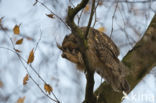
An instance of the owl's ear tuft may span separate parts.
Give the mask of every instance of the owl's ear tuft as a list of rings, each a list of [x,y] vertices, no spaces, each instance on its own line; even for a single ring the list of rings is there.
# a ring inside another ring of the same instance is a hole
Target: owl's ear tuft
[[[62,46],[60,45],[56,42],[57,46],[60,50],[63,50]]]

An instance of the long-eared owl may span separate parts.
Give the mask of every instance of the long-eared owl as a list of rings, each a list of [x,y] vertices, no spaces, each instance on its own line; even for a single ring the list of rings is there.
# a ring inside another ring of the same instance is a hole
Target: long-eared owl
[[[87,56],[87,61],[88,59],[90,69],[92,69],[95,71],[105,79],[107,83],[108,83],[112,86],[113,90],[119,92],[123,91],[128,92],[129,90],[129,86],[125,78],[126,74],[127,75],[126,71],[126,67],[122,64],[118,58],[119,52],[119,51],[117,47],[113,41],[105,34],[93,28],[90,28],[89,31],[87,39],[87,50],[85,51]],[[82,55],[79,49],[78,42],[79,42],[77,38],[74,34],[70,34],[66,36],[63,41],[62,46],[58,46],[62,51],[62,57],[67,59],[72,62],[76,64],[78,69],[80,70],[84,70],[85,68],[84,62],[82,56]],[[82,27],[81,30],[85,33],[87,28],[86,27]]]

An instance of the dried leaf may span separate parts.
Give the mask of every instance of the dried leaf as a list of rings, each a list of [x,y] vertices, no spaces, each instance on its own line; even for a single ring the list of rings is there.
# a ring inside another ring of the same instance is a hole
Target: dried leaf
[[[17,49],[13,49],[17,52],[20,53],[21,51]]]
[[[20,30],[18,25],[15,25],[13,29],[14,34],[19,35],[20,34]]]
[[[26,85],[28,80],[29,80],[29,75],[27,73],[23,80],[23,85]]]
[[[34,39],[30,37],[26,37],[27,40],[32,40]]]
[[[102,32],[106,32],[106,29],[104,27],[100,27],[99,29],[98,27],[98,31]]]
[[[45,84],[44,87],[45,91],[49,93],[50,94],[51,93],[53,89],[52,88],[49,84]]]
[[[84,9],[84,12],[88,12],[90,8],[90,5],[88,3]]]
[[[54,18],[54,14],[46,14],[47,17],[48,15],[48,17],[53,19]]]
[[[19,45],[23,43],[23,38],[21,38],[22,39],[15,41],[17,42],[15,43]]]
[[[18,98],[18,99],[16,103],[24,103],[25,97],[26,96],[22,97]]]
[[[4,87],[3,86],[3,83],[0,79],[0,88]]]
[[[29,55],[29,57],[27,63],[28,64],[33,62],[34,60],[34,53],[33,49],[32,49]]]

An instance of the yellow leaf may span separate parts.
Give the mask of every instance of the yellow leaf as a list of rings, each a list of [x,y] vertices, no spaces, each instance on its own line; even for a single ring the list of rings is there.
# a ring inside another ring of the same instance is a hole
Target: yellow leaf
[[[48,17],[53,19],[54,17],[54,15],[52,14],[46,14],[47,17],[48,15]]]
[[[26,85],[28,80],[29,80],[29,75],[27,73],[23,80],[23,85]]]
[[[3,82],[1,80],[0,82],[0,88],[4,87],[3,86]]]
[[[98,27],[98,31],[102,32],[106,32],[106,29],[104,27],[100,27],[99,29]]]
[[[26,96],[22,97],[18,98],[18,99],[16,103],[24,103],[25,97]]]
[[[49,84],[45,84],[44,87],[45,91],[49,93],[50,94],[51,93],[53,89],[52,88]]]
[[[15,25],[13,29],[14,34],[19,35],[20,34],[20,30],[18,25]]]
[[[90,5],[88,3],[84,9],[84,12],[88,12],[90,8]]]
[[[22,39],[15,41],[17,42],[15,43],[19,45],[23,43],[23,38],[21,38]]]
[[[34,53],[33,49],[32,49],[29,55],[29,57],[27,63],[28,64],[33,62],[34,60]]]

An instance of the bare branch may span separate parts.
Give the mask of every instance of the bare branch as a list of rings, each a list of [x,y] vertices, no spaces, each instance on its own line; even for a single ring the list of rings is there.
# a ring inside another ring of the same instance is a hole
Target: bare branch
[[[68,25],[68,27],[69,25],[72,30],[72,32],[74,32],[78,31],[78,28],[74,22],[74,18],[77,13],[86,6],[89,0],[82,0],[80,4],[78,4],[75,8],[71,8],[69,5],[68,9],[68,13],[66,18],[66,22]]]
[[[116,5],[115,9],[112,17],[112,29],[111,29],[110,39],[112,37],[112,33],[113,33],[114,19],[115,18],[115,14],[118,7],[118,1]],[[119,1],[119,0],[118,0]]]
[[[63,19],[56,14],[43,3],[37,0],[36,1],[35,3],[39,2],[37,3],[39,3],[49,11],[59,19],[66,27],[70,30],[70,29],[66,23],[65,23]]]
[[[95,0],[92,0],[92,7],[90,16],[87,28],[86,32],[84,36],[86,36],[83,38],[87,39],[88,31],[89,33],[90,25],[91,25],[94,12],[95,4]]]

